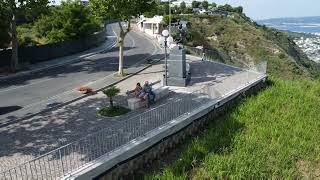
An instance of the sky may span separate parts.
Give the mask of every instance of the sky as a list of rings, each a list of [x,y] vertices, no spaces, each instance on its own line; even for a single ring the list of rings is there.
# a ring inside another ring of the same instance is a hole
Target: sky
[[[214,2],[220,5],[222,5],[227,3],[234,6],[243,6],[245,11],[246,15],[255,20],[259,20],[272,18],[293,17],[320,16],[320,0],[207,0],[210,2]],[[56,0],[54,1],[58,2],[61,0]]]
[[[210,2],[214,2],[218,4],[225,4],[227,3],[234,6],[240,6],[240,5],[244,7],[244,11],[246,15],[255,20],[267,19],[271,18],[292,17],[299,17],[316,16],[320,16],[320,0],[207,0]]]

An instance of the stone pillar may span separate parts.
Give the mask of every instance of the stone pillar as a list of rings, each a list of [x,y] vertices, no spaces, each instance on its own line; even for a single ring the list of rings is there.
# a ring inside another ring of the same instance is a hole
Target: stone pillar
[[[185,49],[178,47],[180,46],[175,46],[175,47],[171,49],[170,57],[168,59],[168,86],[178,86],[183,87],[187,86],[188,82],[189,82],[191,77],[189,72],[190,70],[189,66],[186,62],[186,53]]]

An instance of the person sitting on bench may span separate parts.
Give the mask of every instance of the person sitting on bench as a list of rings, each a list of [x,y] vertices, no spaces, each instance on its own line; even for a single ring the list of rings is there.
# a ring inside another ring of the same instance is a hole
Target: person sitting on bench
[[[146,81],[144,85],[143,90],[145,94],[144,100],[145,99],[149,100],[148,101],[148,103],[153,103],[155,99],[155,94],[152,90],[152,87],[150,86],[148,81]]]
[[[139,98],[140,95],[143,89],[142,88],[140,83],[137,83],[135,89],[133,91],[134,96],[137,98]]]

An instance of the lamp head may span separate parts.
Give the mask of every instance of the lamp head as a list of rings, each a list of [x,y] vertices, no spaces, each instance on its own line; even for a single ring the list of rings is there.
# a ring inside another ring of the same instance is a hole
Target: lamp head
[[[169,31],[167,30],[163,30],[162,33],[163,36],[167,38],[169,35]]]

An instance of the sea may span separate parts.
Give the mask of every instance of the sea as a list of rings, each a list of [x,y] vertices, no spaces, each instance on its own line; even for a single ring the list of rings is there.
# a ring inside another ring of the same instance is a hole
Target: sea
[[[296,32],[309,33],[316,34],[320,35],[320,16],[315,16],[317,17],[310,17],[290,18],[285,18],[269,19],[256,21],[260,24],[263,24],[270,27],[276,28],[276,29],[289,31]]]

